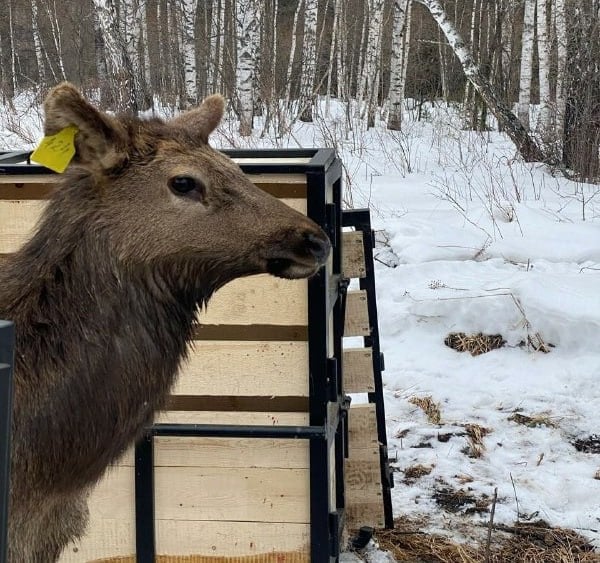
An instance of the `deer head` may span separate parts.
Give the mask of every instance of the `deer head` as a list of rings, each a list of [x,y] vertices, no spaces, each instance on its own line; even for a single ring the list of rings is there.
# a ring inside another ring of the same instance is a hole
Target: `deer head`
[[[324,232],[312,221],[252,184],[232,160],[209,146],[208,138],[221,121],[224,111],[224,99],[217,94],[206,98],[200,106],[168,121],[108,115],[90,105],[71,84],[63,83],[50,91],[45,103],[45,131],[49,136],[72,124],[78,129],[75,139],[76,154],[55,197],[66,222],[85,221],[86,231],[106,240],[112,254],[119,264],[131,270],[140,269],[160,271],[171,283],[203,293],[202,298],[233,278],[260,273],[267,273],[290,279],[312,276],[325,263],[330,250],[330,243]]]

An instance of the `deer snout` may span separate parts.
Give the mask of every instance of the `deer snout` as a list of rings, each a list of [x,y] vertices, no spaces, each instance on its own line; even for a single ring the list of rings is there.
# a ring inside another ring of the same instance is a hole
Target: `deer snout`
[[[307,231],[304,235],[306,248],[310,254],[314,257],[317,262],[321,265],[325,263],[329,255],[331,248],[331,244],[328,238],[323,234],[316,235],[312,232]]]

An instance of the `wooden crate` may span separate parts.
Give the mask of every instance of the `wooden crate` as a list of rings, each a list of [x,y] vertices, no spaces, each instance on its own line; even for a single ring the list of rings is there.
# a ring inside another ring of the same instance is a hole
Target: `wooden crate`
[[[156,546],[158,562],[219,561],[310,561],[310,461],[308,440],[162,437],[154,439]],[[306,280],[290,281],[263,275],[234,281],[217,292],[205,312],[200,312],[190,355],[173,390],[169,410],[159,415],[158,422],[212,424],[307,426],[309,398],[308,296]],[[87,535],[68,547],[60,563],[81,563],[91,561],[135,561],[135,538],[134,457],[131,450],[109,471],[89,496],[90,522]],[[32,233],[58,175],[0,176],[0,258],[17,250]],[[354,522],[364,521],[364,514],[377,514],[372,502],[378,487],[373,468],[376,444],[351,443],[363,434],[372,435],[372,424],[362,424],[352,408],[350,419],[350,457],[348,463],[348,515]],[[274,174],[249,175],[255,184],[303,213],[307,212],[307,178],[306,174]],[[346,392],[371,391],[373,375],[369,370],[369,349],[345,350]],[[368,335],[369,325],[364,292],[349,294],[345,334]],[[344,233],[343,270],[350,277],[364,276],[364,254],[357,233]],[[331,459],[330,499],[335,507],[334,463]]]

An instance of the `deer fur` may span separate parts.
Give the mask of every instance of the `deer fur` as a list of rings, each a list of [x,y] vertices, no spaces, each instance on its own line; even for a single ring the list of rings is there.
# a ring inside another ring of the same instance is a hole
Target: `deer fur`
[[[154,413],[163,407],[187,348],[198,307],[205,305],[215,290],[235,278],[267,272],[285,278],[311,277],[324,263],[331,247],[325,233],[313,222],[253,185],[230,159],[208,146],[208,138],[223,117],[224,99],[212,95],[197,108],[169,121],[108,116],[91,106],[70,83],[63,83],[50,92],[45,102],[45,133],[51,135],[70,125],[77,126],[76,154],[53,195],[32,238],[0,268],[0,317],[16,322],[15,385],[12,452],[12,477],[9,516],[9,562],[14,563],[50,563],[57,560],[65,545],[84,534],[87,518],[86,496],[91,488],[153,420]],[[173,190],[173,178],[192,178],[195,188],[184,195]]]

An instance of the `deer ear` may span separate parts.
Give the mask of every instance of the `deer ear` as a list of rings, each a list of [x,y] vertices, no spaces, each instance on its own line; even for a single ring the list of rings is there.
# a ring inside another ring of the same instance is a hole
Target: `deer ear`
[[[223,117],[225,109],[225,99],[219,93],[205,98],[201,105],[195,109],[183,113],[170,121],[171,124],[184,129],[195,139],[202,143],[207,143],[209,136],[219,125]]]
[[[75,139],[76,154],[73,161],[88,168],[99,170],[112,168],[120,164],[127,156],[126,145],[126,133],[120,124],[114,119],[96,109],[85,100],[74,86],[67,82],[63,82],[49,92],[44,102],[45,118],[44,129],[46,135],[52,135],[69,126],[74,126],[78,129]]]

